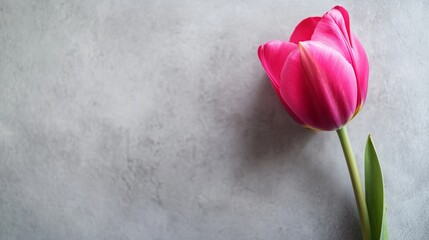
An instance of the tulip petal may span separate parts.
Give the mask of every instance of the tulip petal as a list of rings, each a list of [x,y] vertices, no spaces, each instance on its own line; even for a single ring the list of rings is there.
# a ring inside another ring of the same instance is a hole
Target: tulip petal
[[[357,92],[356,76],[350,63],[339,53],[333,49],[322,44],[312,41],[299,43],[299,49],[293,51],[289,56],[282,71],[281,80],[280,93],[286,103],[302,121],[304,125],[314,128],[328,131],[340,128],[350,120],[356,108]]]
[[[281,71],[286,60],[291,51],[297,48],[296,44],[288,42],[284,42],[276,40],[274,40],[261,45],[258,49],[258,55],[262,65],[269,77],[272,83],[277,92],[280,84],[280,77]]]
[[[367,57],[366,53],[359,40],[352,34],[353,51],[354,55],[355,63],[355,69],[356,73],[358,90],[358,94],[357,111],[361,108],[364,103],[366,99],[368,86],[369,68],[368,58]]]
[[[350,26],[350,21],[348,12],[344,7],[336,5],[333,9],[339,10],[344,20],[344,23],[346,28],[348,39],[351,39]]]
[[[327,13],[322,16],[322,18],[316,27],[312,36],[311,40],[317,41],[321,42],[334,49],[338,51],[346,58],[348,62],[354,65],[353,61],[353,56],[348,32],[349,26],[345,25],[348,21],[348,17],[346,22],[344,18],[342,12],[334,8]]]
[[[276,40],[265,43],[258,48],[258,55],[261,62],[265,70],[271,81],[273,87],[277,95],[281,101],[284,107],[289,114],[294,120],[300,124],[302,124],[302,122],[290,108],[285,102],[283,98],[281,97],[279,88],[280,86],[280,77],[281,71],[288,56],[293,50],[297,49],[297,45],[293,43],[285,42]]]
[[[295,29],[291,35],[290,39],[290,43],[291,42],[298,44],[301,41],[305,41],[310,40],[317,25],[321,18],[321,17],[316,16],[318,17],[310,17],[303,20],[295,27]]]
[[[367,90],[369,69],[368,60],[364,49],[358,40],[350,31],[349,14],[342,6],[337,6],[323,16],[316,28],[312,37],[312,40],[321,42],[333,48],[341,53],[353,67],[355,72],[357,82],[358,90],[356,112],[357,113],[365,101],[367,94]]]

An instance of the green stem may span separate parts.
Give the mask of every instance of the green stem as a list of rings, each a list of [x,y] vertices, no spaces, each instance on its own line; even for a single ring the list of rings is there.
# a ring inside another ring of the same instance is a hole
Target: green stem
[[[358,170],[353,152],[350,143],[346,128],[345,126],[337,130],[337,133],[341,143],[347,164],[352,184],[354,192],[356,202],[359,214],[361,229],[363,237],[363,240],[371,240],[371,232],[368,211],[363,190],[362,189],[360,178]]]

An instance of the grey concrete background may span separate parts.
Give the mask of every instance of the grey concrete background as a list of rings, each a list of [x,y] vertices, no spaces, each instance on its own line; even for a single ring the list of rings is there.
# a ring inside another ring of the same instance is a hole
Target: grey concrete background
[[[360,230],[350,180],[335,132],[311,133],[296,125],[282,108],[272,90],[256,55],[257,45],[272,39],[286,39],[299,21],[308,16],[323,14],[336,4],[343,4],[350,12],[352,29],[366,48],[370,61],[369,95],[365,106],[348,128],[361,171],[364,145],[368,133],[372,133],[384,168],[391,239],[427,239],[429,235],[429,149],[429,84],[428,1],[422,1],[291,1],[126,1],[27,1],[1,0],[0,8],[0,239],[142,239],[147,240],[192,239],[360,239]]]

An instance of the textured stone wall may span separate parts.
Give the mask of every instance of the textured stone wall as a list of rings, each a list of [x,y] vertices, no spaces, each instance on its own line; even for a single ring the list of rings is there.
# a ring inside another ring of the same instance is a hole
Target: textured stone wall
[[[46,240],[71,239],[218,240],[259,239],[263,240],[306,239],[360,239],[360,229],[351,185],[339,142],[334,132],[314,133],[300,128],[283,110],[270,85],[256,55],[257,45],[272,39],[287,39],[297,23],[305,17],[322,14],[338,3],[331,1],[225,1],[172,0],[156,1],[54,1],[29,1],[1,0],[0,8],[0,239],[35,239]],[[349,132],[361,171],[364,145],[368,133],[372,134],[380,157],[385,177],[390,233],[391,239],[427,239],[429,235],[429,80],[428,1],[378,1],[366,0],[350,2],[340,1],[351,13],[351,27],[367,50],[370,62],[370,82],[367,104],[349,126]]]

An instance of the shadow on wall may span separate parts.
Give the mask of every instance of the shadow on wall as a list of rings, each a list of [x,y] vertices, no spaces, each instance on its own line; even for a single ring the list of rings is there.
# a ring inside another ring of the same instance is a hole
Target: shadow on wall
[[[331,188],[325,188],[329,186],[334,187],[339,180],[316,164],[320,159],[309,159],[314,156],[308,154],[305,147],[316,134],[324,134],[310,131],[302,127],[289,116],[274,91],[267,76],[262,78],[257,80],[259,85],[252,102],[249,103],[249,107],[243,125],[239,127],[241,144],[241,161],[235,172],[235,183],[232,189],[233,193],[239,189],[250,191],[262,197],[267,201],[272,201],[279,195],[279,191],[285,191],[285,187],[280,187],[279,183],[292,171],[297,171],[301,173],[293,175],[308,180],[302,181],[297,179],[295,183],[303,191],[302,196],[306,196],[302,201],[316,209],[320,201],[327,205],[331,201],[337,200],[334,207],[339,210],[335,219],[348,219],[344,221],[338,221],[341,226],[323,226],[321,231],[324,235],[337,237],[352,236],[352,239],[358,239],[360,235],[359,224],[354,204],[343,197]],[[325,216],[321,215],[320,222],[325,222]],[[288,204],[286,197],[284,204]],[[324,193],[321,198],[320,192]],[[336,221],[328,221],[335,223]]]
[[[301,148],[315,133],[303,128],[291,118],[283,107],[271,85],[270,81],[266,75],[258,81],[260,85],[254,97],[246,117],[246,122],[242,134],[243,150],[244,158],[250,162],[265,161],[270,159],[274,159],[279,156],[288,156],[291,151],[297,148]]]

